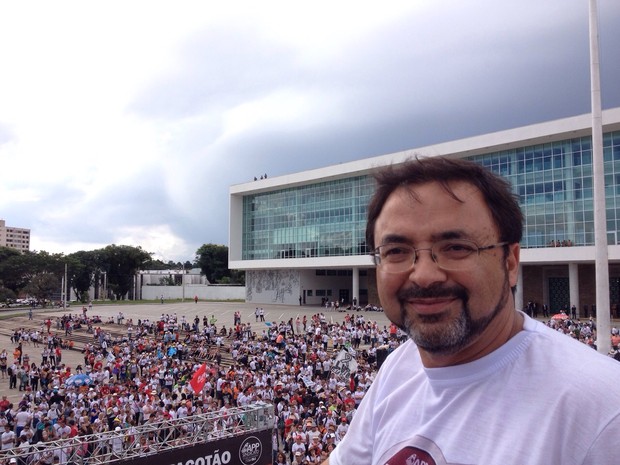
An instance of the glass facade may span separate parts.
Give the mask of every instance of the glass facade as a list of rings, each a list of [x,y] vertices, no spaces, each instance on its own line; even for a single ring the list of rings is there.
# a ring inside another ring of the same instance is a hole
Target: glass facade
[[[374,180],[368,176],[360,176],[345,179],[322,182],[304,186],[284,189],[260,194],[244,196],[243,204],[242,260],[361,255],[367,253],[365,242],[365,228],[368,202],[374,190]]]
[[[519,197],[521,207],[525,217],[525,227],[522,243],[523,248],[547,247],[554,244],[561,245],[594,245],[594,222],[591,136],[587,136],[545,144],[525,147],[473,157],[470,158],[508,179]],[[617,244],[617,236],[620,229],[620,132],[605,133],[603,138],[607,228],[609,245]]]
[[[243,198],[242,260],[250,260],[288,258],[343,256],[366,254],[365,234],[367,206],[374,189],[374,181],[369,175],[342,179],[247,196]],[[470,158],[509,180],[518,195],[525,218],[525,227],[522,244],[525,249],[555,245],[594,245],[594,222],[591,136],[486,154]],[[620,230],[620,131],[603,134],[608,240],[609,245],[617,244]]]

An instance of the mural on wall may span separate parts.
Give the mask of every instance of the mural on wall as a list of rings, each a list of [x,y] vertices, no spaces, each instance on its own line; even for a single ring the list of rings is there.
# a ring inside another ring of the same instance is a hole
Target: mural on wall
[[[270,294],[270,302],[279,303],[291,302],[291,296],[297,296],[300,286],[300,275],[299,271],[286,269],[280,270],[255,270],[246,272],[246,301],[250,302],[256,294]]]

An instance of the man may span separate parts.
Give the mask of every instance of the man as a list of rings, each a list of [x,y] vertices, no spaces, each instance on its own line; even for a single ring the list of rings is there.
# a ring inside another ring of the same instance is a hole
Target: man
[[[0,437],[1,450],[6,451],[14,447],[15,445],[15,434],[12,430],[10,424],[4,424],[4,431]]]
[[[71,432],[71,427],[67,425],[66,420],[64,416],[59,416],[56,422],[53,426],[55,432],[55,436],[59,438],[69,437]]]
[[[20,436],[22,430],[28,425],[29,425],[32,420],[32,414],[28,411],[28,407],[25,405],[23,405],[15,416],[15,430],[16,436]]]
[[[451,464],[617,464],[616,444],[620,433],[620,364],[516,311],[512,293],[517,283],[523,217],[507,183],[473,162],[436,157],[415,160],[381,169],[377,174],[378,188],[369,206],[366,238],[377,266],[377,291],[386,314],[410,338],[388,357],[360,405],[347,432],[325,464],[376,464],[403,465],[408,463]]]
[[[302,455],[302,456],[306,454],[307,447],[303,435],[298,433],[294,436],[294,441],[291,446],[291,459],[296,459],[294,458],[298,456],[296,454]]]
[[[110,441],[110,446],[112,453],[112,457],[116,458],[121,457],[123,450],[124,434],[123,436],[122,430],[123,429],[119,426],[114,427],[114,431],[109,433]]]
[[[9,366],[7,371],[9,379],[9,389],[16,389],[17,387],[18,370],[18,366],[16,362],[14,360],[13,363]]]

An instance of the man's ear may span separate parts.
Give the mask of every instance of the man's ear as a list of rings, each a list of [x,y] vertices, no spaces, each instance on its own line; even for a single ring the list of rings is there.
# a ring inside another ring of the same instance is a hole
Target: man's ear
[[[520,244],[518,243],[508,245],[509,249],[508,254],[505,261],[506,264],[506,268],[508,275],[511,289],[517,285],[520,259]]]

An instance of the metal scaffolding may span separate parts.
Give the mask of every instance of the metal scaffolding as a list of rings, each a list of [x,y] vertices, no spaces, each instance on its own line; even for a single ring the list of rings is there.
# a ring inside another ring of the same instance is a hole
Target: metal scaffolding
[[[158,453],[244,434],[274,428],[274,409],[272,404],[253,404],[249,406],[230,408],[224,412],[220,411],[190,416],[183,418],[153,422],[134,427],[123,428],[119,431],[107,431],[102,433],[89,435],[79,435],[72,438],[42,442],[30,445],[26,448],[16,448],[0,451],[0,463],[8,463],[9,459],[15,457],[19,465],[43,465],[47,464],[100,465],[153,455]]]

